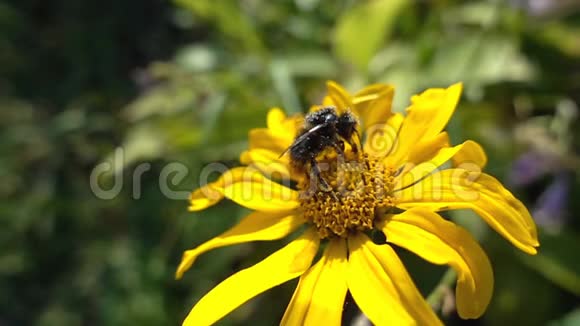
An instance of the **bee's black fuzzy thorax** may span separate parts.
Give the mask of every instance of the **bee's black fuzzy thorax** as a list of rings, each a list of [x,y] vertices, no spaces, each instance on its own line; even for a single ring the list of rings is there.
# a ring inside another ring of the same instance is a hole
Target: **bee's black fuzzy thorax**
[[[358,122],[356,118],[348,111],[339,115],[334,106],[328,106],[311,113],[306,116],[303,128],[299,131],[295,140],[289,149],[290,159],[293,167],[299,171],[304,171],[307,164],[315,164],[315,158],[327,148],[334,148],[340,151],[344,146],[343,140],[352,144],[353,135],[357,132],[356,129]]]

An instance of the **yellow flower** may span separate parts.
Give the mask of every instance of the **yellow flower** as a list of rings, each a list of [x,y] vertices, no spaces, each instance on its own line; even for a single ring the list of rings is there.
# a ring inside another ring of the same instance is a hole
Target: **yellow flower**
[[[202,210],[226,198],[254,211],[226,232],[185,253],[176,274],[179,279],[200,254],[215,248],[246,242],[280,239],[306,225],[300,236],[256,265],[235,273],[214,288],[195,305],[185,320],[184,325],[212,324],[248,300],[262,292],[296,277],[300,280],[281,322],[285,325],[318,324],[340,325],[343,304],[348,290],[364,314],[376,325],[436,325],[442,323],[417,289],[402,263],[389,244],[406,248],[433,264],[448,265],[457,272],[456,303],[458,314],[463,318],[477,318],[482,315],[490,301],[493,289],[493,273],[486,254],[467,231],[440,216],[437,212],[456,209],[471,209],[481,216],[491,227],[518,248],[529,254],[535,254],[538,245],[536,228],[526,208],[494,178],[481,172],[487,159],[481,147],[471,140],[451,147],[446,131],[442,131],[453,113],[461,93],[461,83],[445,89],[430,89],[412,98],[405,116],[391,111],[393,88],[387,85],[371,85],[352,96],[336,83],[328,82],[328,93],[321,106],[334,105],[339,113],[349,110],[360,119],[359,129],[363,137],[362,150],[355,151],[347,144],[342,161],[334,150],[323,151],[316,160],[321,165],[326,164],[320,175],[330,185],[330,189],[311,188],[309,173],[298,173],[291,168],[288,155],[279,157],[293,142],[302,125],[303,116],[288,117],[279,109],[272,109],[267,116],[267,128],[253,129],[249,136],[249,149],[241,154],[240,162],[247,166],[230,169],[216,181],[193,192],[190,199],[190,211]],[[382,231],[386,237],[386,244],[375,244],[367,235],[372,229]],[[313,260],[322,246],[321,259]]]

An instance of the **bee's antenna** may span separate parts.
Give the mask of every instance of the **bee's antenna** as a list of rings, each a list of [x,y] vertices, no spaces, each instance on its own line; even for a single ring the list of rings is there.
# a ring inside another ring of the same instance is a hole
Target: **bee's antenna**
[[[292,146],[290,146],[286,148],[278,157],[278,159],[282,158],[290,149]]]

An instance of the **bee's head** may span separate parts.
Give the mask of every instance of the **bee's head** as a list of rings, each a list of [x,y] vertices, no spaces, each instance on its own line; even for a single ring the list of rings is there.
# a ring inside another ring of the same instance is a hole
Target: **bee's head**
[[[336,128],[339,135],[345,139],[348,140],[352,139],[353,134],[356,132],[356,128],[358,124],[358,121],[354,115],[348,111],[341,114],[338,118],[336,124]]]

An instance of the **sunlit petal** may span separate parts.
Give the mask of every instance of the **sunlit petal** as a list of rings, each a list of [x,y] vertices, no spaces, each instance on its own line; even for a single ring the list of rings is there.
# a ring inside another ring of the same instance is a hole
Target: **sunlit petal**
[[[256,169],[245,167],[237,167],[226,171],[219,177],[217,181],[207,184],[196,190],[190,195],[190,202],[189,211],[197,211],[202,210],[214,205],[225,197],[224,190],[225,186],[228,185],[244,181],[255,181],[259,182],[265,178]],[[216,171],[220,166],[216,166]]]
[[[273,131],[282,131],[280,129],[287,117],[285,113],[282,109],[276,107],[271,109],[270,109],[267,115],[267,127]]]
[[[185,251],[175,275],[176,279],[180,279],[185,271],[190,268],[198,256],[210,250],[221,247],[253,241],[262,241],[279,239],[293,232],[296,228],[305,222],[301,216],[292,215],[288,216],[285,212],[274,213],[268,212],[253,212],[240,221],[239,223],[227,231],[216,237],[202,244],[194,249]]]
[[[398,215],[394,215],[380,226],[387,237],[388,241],[415,253],[431,263],[452,266],[458,274],[456,293],[456,304],[459,315],[463,318],[477,318],[481,316],[489,304],[493,291],[493,274],[489,260],[483,250],[467,231],[442,218],[437,214],[423,208],[415,208]]]
[[[481,145],[473,141],[466,141],[463,145],[462,149],[452,157],[453,166],[460,168],[466,164],[472,164],[478,166],[482,169],[486,166],[487,162],[487,156]],[[466,167],[465,169],[471,169]]]
[[[387,165],[397,167],[404,162],[414,145],[422,139],[427,139],[435,136],[441,132],[448,122],[454,111],[461,94],[462,84],[458,83],[446,89],[430,89],[419,95],[413,96],[411,100],[412,104],[407,110],[407,114],[399,132],[399,136],[392,152],[386,159]]]
[[[214,205],[220,201],[224,198],[223,188],[219,187],[215,187],[211,183],[192,192],[189,197],[190,205],[188,208],[189,211],[199,211],[205,209]]]
[[[279,155],[283,153],[285,149],[289,147],[292,143],[294,137],[288,136],[291,134],[289,133],[275,135],[271,131],[265,128],[257,128],[250,130],[248,139],[249,143],[249,149],[266,149],[274,152],[279,154]]]
[[[414,95],[411,99],[411,106],[407,108],[408,116],[413,116],[413,122],[425,121],[425,117],[419,117],[419,115],[427,115],[431,116],[430,122],[423,133],[423,137],[432,137],[436,135],[444,129],[455,110],[457,104],[460,98],[463,86],[462,83],[457,83],[445,89],[439,88],[435,88],[429,89],[418,95]]]
[[[302,123],[303,117],[300,115],[298,115],[287,117],[283,110],[279,108],[273,108],[268,112],[267,121],[267,126],[270,131],[275,135],[283,135],[287,138],[294,138],[296,132],[300,127]]]
[[[248,300],[269,289],[303,274],[310,266],[319,246],[319,241],[316,232],[310,229],[300,237],[255,265],[234,274],[216,286],[195,305],[182,324],[189,326],[211,325]]]
[[[395,88],[391,85],[378,83],[369,85],[357,92],[352,96],[352,100],[353,104],[362,110],[366,110],[375,100],[381,96],[386,92],[393,92]]]
[[[393,86],[384,84],[375,84],[368,86],[355,94],[352,100],[354,105],[353,111],[359,116],[362,127],[361,128],[361,132],[380,124],[380,125],[385,124],[392,114],[391,109],[394,90]]]
[[[363,233],[349,237],[349,256],[347,280],[348,287],[356,303],[366,316],[376,325],[441,325],[441,323],[419,292],[393,249],[387,245],[376,246]]]
[[[411,187],[395,193],[398,198],[398,207],[405,209],[410,209],[414,207],[425,207],[431,210],[472,209],[479,215],[495,230],[517,247],[526,253],[535,254],[538,244],[536,227],[526,207],[518,200],[494,178],[480,172],[471,172],[461,169],[449,169],[434,173]]]
[[[415,165],[428,161],[432,159],[437,156],[438,152],[442,149],[450,146],[449,137],[447,132],[442,132],[437,135],[433,137],[429,138],[422,138],[419,142],[415,144],[411,150],[407,159],[407,163]]]
[[[402,115],[398,113],[394,113],[388,118],[384,124],[377,124],[370,126],[366,131],[366,136],[363,148],[365,152],[371,157],[376,158],[383,158],[390,154],[394,147],[402,123],[404,119]]]
[[[446,133],[440,133],[439,135],[417,145],[417,150],[422,150],[422,153],[413,151],[409,157],[408,161],[396,182],[395,189],[403,188],[420,180],[439,168],[448,161],[459,162],[461,166],[474,170],[474,169],[481,170],[486,163],[487,159],[479,144],[470,140],[453,147],[448,147],[447,137]]]
[[[332,105],[336,106],[338,113],[344,112],[348,109],[352,109],[354,108],[350,94],[340,85],[332,81],[328,81],[327,84],[328,95],[332,101]]]
[[[251,165],[261,171],[261,173],[270,179],[281,179],[286,180],[299,178],[297,176],[293,176],[289,167],[288,156],[280,157],[280,153],[275,152],[267,149],[257,148],[242,152],[240,156],[240,163],[247,165]]]
[[[286,182],[285,186],[266,178],[256,167],[249,166],[247,167],[240,167],[231,169],[222,174],[218,180],[203,187],[193,192],[190,197],[189,211],[198,211],[213,205],[225,197],[226,197],[245,207],[256,210],[265,211],[271,211],[290,210],[298,207],[298,192],[289,188],[290,184],[290,178],[281,178],[281,182]]]
[[[279,155],[292,144],[293,141],[297,132],[301,128],[303,121],[303,117],[298,115],[288,118],[280,108],[274,108],[269,111],[267,119],[267,128],[260,128],[252,129],[249,133],[249,149],[264,149],[269,150]]]
[[[312,267],[305,273],[301,277],[297,288],[282,320],[281,325],[320,325],[324,324],[333,325],[340,325],[342,314],[342,310],[347,291],[346,281],[345,280],[347,268],[346,243],[344,239],[338,239],[330,242],[322,257],[319,262]]]
[[[254,181],[249,182],[244,181],[227,185],[224,189],[224,195],[238,204],[242,206],[253,210],[277,212],[282,210],[285,211],[293,210],[299,206],[298,197],[298,192],[287,187],[271,181],[271,180],[264,178],[258,182]]]

